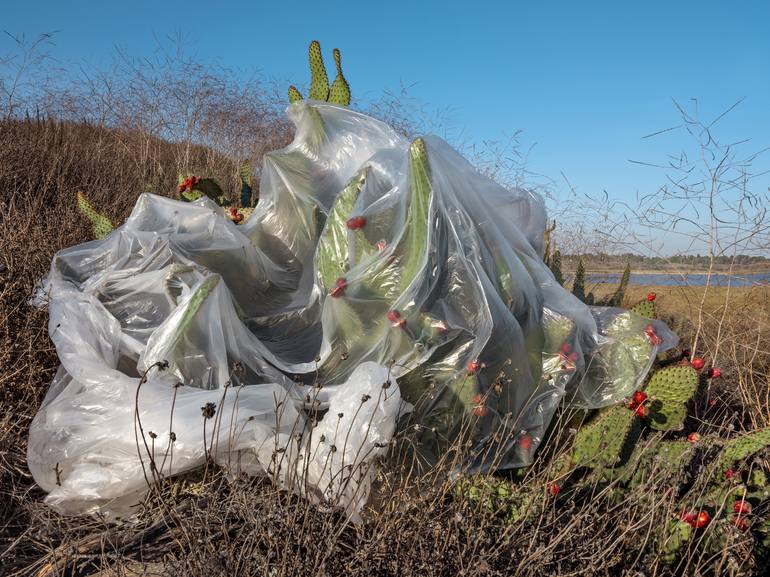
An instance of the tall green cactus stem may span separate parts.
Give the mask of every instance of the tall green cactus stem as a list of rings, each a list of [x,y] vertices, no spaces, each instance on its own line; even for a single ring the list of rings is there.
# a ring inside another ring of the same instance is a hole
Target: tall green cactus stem
[[[614,307],[620,307],[622,303],[627,287],[630,281],[631,272],[630,263],[627,263],[622,275],[620,282],[618,287],[608,301],[608,305]]]
[[[309,98],[313,100],[323,101],[327,101],[329,94],[329,87],[328,78],[321,51],[320,43],[314,39],[309,46],[309,63],[311,74],[311,81],[309,94]]]
[[[562,262],[560,250],[555,250],[551,259],[551,262],[549,267],[553,274],[555,279],[560,285],[564,285],[564,279],[561,267]]]
[[[240,201],[241,207],[247,207],[251,206],[252,198],[252,185],[251,163],[247,159],[241,166],[239,170],[239,175],[241,182],[241,196]]]
[[[412,283],[425,257],[428,243],[429,223],[429,213],[432,196],[431,175],[427,149],[423,139],[419,138],[412,142],[409,151],[409,167],[411,191],[411,198],[406,219],[406,229],[404,237],[400,243],[405,249],[402,263],[401,286],[402,291]]]
[[[543,259],[546,266],[551,267],[552,259],[552,245],[556,245],[552,240],[552,234],[556,227],[556,221],[554,220],[550,226],[547,225],[544,231],[544,252]]]
[[[664,368],[654,373],[645,390],[651,400],[649,404],[650,412],[649,419],[651,428],[661,431],[677,430],[682,428],[686,417],[686,404],[696,393],[699,382],[698,374],[690,365],[678,365]]]
[[[334,104],[346,106],[350,105],[351,97],[350,88],[342,73],[341,60],[341,55],[338,48],[333,49],[333,53],[337,74],[329,90],[328,101]]]
[[[114,230],[114,225],[107,217],[101,214],[94,209],[83,192],[77,191],[77,202],[80,212],[90,221],[94,235],[97,239],[101,239],[105,237]]]
[[[585,266],[582,257],[580,257],[578,263],[573,283],[572,292],[580,301],[585,302],[586,298],[585,287]]]
[[[368,169],[364,168],[359,174],[355,175],[351,181],[336,198],[319,241],[316,256],[316,267],[321,280],[327,291],[333,287],[338,278],[343,277],[347,271],[350,260],[348,234],[346,223],[353,209],[359,194],[365,184]]]

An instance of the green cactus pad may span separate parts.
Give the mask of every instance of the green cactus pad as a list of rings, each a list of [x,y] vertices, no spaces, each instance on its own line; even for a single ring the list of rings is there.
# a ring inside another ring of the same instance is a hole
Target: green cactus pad
[[[679,483],[695,455],[695,446],[686,439],[665,440],[653,439],[638,447],[625,469],[623,477],[631,486],[643,484],[655,478],[654,482],[663,477],[668,482]]]
[[[333,51],[333,55],[336,67],[337,74],[329,90],[328,101],[335,104],[346,106],[350,105],[351,95],[350,88],[342,72],[340,51],[336,48]]]
[[[239,175],[241,182],[241,207],[248,207],[251,205],[252,195],[252,174],[250,161],[246,160],[239,168]]]
[[[295,86],[291,85],[288,90],[288,97],[290,103],[294,103],[303,100],[303,98],[299,90]]]
[[[320,42],[313,40],[309,47],[309,62],[311,74],[311,82],[309,94],[309,98],[313,100],[326,101],[329,95],[329,87],[328,78],[321,51]]]
[[[84,193],[77,191],[77,203],[80,211],[91,223],[94,236],[98,239],[102,239],[114,230],[114,225],[107,217],[97,212],[91,205]]]
[[[770,428],[766,428],[753,431],[745,435],[727,441],[724,446],[724,451],[719,460],[720,473],[732,467],[734,463],[744,460],[756,453],[770,446]]]
[[[692,532],[692,528],[690,524],[680,520],[671,520],[668,524],[660,539],[661,553],[662,559],[669,563],[673,563],[680,555],[683,550],[687,548]]]
[[[655,303],[654,301],[650,301],[647,299],[643,299],[634,305],[630,310],[634,313],[641,316],[651,319],[657,318],[657,313]]]
[[[622,405],[617,405],[600,411],[594,420],[581,428],[576,435],[572,453],[572,460],[575,465],[595,468],[600,467],[612,467],[624,462],[630,457],[633,447],[641,432],[641,424],[639,419],[633,411]]]
[[[697,390],[699,381],[698,374],[690,365],[678,365],[664,368],[654,373],[645,390],[650,398],[649,406],[650,410],[650,426],[654,429],[662,431],[676,430],[682,428],[686,414],[686,404],[693,397]]]

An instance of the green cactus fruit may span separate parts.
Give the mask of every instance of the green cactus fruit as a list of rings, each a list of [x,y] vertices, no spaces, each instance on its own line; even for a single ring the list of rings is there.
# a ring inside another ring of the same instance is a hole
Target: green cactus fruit
[[[241,182],[241,197],[240,201],[241,207],[248,207],[251,205],[252,197],[252,189],[251,182],[252,184],[251,163],[247,159],[239,168],[239,175]]]
[[[114,230],[114,225],[107,217],[97,212],[92,206],[84,193],[77,191],[77,202],[80,212],[90,221],[94,236],[98,239],[104,238]]]
[[[303,100],[303,98],[299,90],[293,85],[291,85],[288,90],[288,98],[290,103],[294,103]]]
[[[589,423],[581,428],[576,435],[572,453],[572,461],[575,465],[594,468],[605,467],[614,467],[627,461],[641,432],[641,424],[639,419],[633,411],[622,405],[616,405],[599,411],[598,415]]]
[[[324,287],[327,291],[334,287],[336,281],[345,275],[350,264],[349,243],[349,231],[346,223],[352,212],[359,194],[365,184],[369,168],[365,168],[355,175],[335,200],[318,243],[316,255],[316,267],[320,278]]]
[[[643,299],[632,307],[629,310],[638,315],[642,316],[646,318],[653,319],[657,318],[657,313],[656,309],[655,302],[648,299]]]
[[[321,51],[320,42],[313,40],[309,47],[309,62],[311,74],[311,82],[309,94],[309,98],[313,100],[326,101],[329,95],[329,87],[328,78]]]
[[[735,463],[746,459],[756,453],[770,446],[770,427],[763,429],[759,429],[737,438],[731,439],[725,443],[723,452],[718,462],[720,477],[723,472],[732,467]]]
[[[650,399],[648,406],[650,410],[649,423],[652,428],[661,431],[677,430],[682,428],[686,415],[686,404],[696,393],[699,382],[698,374],[690,365],[676,365],[661,369],[654,373],[645,390]]]
[[[350,105],[351,97],[350,88],[342,72],[340,51],[336,48],[333,51],[333,55],[336,67],[337,74],[329,90],[328,101],[335,104],[346,106]]]

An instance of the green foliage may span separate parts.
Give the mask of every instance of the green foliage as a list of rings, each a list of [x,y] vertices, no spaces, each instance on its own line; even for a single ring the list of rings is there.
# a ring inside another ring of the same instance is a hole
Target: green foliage
[[[107,217],[101,214],[94,209],[83,192],[77,191],[77,202],[80,212],[90,221],[95,238],[100,239],[105,237],[114,230],[114,225]]]

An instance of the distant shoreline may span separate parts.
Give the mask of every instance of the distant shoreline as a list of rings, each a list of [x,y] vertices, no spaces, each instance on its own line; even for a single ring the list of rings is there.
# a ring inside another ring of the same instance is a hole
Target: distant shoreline
[[[632,275],[655,274],[661,274],[677,276],[697,275],[706,275],[710,272],[706,269],[669,270],[663,269],[639,269],[630,271]],[[735,268],[731,271],[727,270],[711,270],[712,276],[718,275],[725,276],[734,275],[763,274],[770,274],[770,268],[759,269],[753,268]],[[623,268],[601,269],[592,269],[586,268],[586,275],[599,275],[604,274],[611,275],[615,274],[618,275],[623,273]],[[576,270],[565,270],[564,274],[574,274]]]

